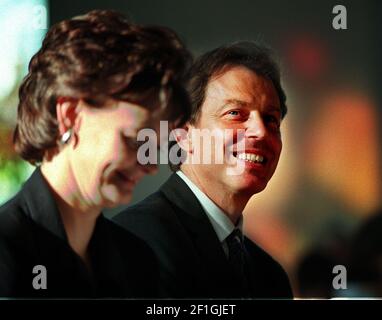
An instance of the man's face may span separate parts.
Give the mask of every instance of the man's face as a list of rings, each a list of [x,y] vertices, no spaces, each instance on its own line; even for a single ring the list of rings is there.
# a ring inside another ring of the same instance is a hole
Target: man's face
[[[232,156],[222,164],[210,164],[192,165],[192,169],[205,189],[212,189],[230,194],[244,193],[250,196],[263,190],[272,176],[276,168],[282,147],[280,131],[281,114],[279,97],[271,81],[258,75],[246,68],[237,66],[227,69],[223,74],[211,79],[206,89],[205,99],[197,122],[189,129],[208,129],[222,132],[219,145]],[[195,150],[198,146],[198,142],[191,139],[194,151],[203,153],[203,150]],[[232,129],[233,139],[223,134],[226,129]],[[219,151],[213,146],[211,150],[212,161]],[[238,136],[239,131],[244,132],[244,139]]]

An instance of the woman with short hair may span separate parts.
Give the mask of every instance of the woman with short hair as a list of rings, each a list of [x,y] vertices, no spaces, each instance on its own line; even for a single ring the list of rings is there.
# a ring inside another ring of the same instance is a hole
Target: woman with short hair
[[[138,25],[130,22],[115,11],[97,10],[56,24],[48,31],[41,48],[31,60],[28,74],[20,87],[17,125],[14,136],[15,149],[23,158],[38,167],[16,196],[0,208],[0,297],[155,297],[156,261],[150,249],[140,240],[102,216],[102,209],[129,203],[134,186],[146,174],[155,171],[155,165],[141,165],[137,159],[137,132],[143,128],[159,129],[159,120],[169,120],[172,126],[181,125],[189,116],[189,102],[183,86],[182,76],[189,60],[190,55],[174,32],[167,28]]]

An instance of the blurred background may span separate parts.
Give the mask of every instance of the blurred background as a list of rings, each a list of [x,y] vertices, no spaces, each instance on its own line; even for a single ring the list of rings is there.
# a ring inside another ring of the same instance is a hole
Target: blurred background
[[[175,29],[196,56],[223,44],[239,40],[255,40],[273,48],[281,66],[283,84],[287,94],[288,114],[282,125],[284,147],[277,172],[266,190],[252,198],[245,210],[245,227],[247,235],[258,243],[281,263],[289,274],[296,297],[382,296],[382,258],[381,187],[382,165],[381,157],[382,135],[380,123],[382,119],[381,63],[382,49],[382,1],[340,1],[347,11],[347,30],[334,30],[332,23],[336,15],[332,11],[337,1],[270,0],[266,1],[251,0],[222,1],[136,0],[123,1],[111,0],[52,1],[44,0],[0,0],[0,205],[13,196],[34,169],[18,158],[13,151],[12,136],[17,110],[19,84],[26,73],[29,60],[39,48],[47,27],[59,21],[95,9],[113,9],[123,12],[135,22],[164,25]],[[157,176],[145,178],[136,189],[133,202],[139,201],[159,187],[171,173],[164,164]],[[333,265],[344,264],[348,270],[348,290],[333,290]],[[113,216],[115,210],[106,214]]]

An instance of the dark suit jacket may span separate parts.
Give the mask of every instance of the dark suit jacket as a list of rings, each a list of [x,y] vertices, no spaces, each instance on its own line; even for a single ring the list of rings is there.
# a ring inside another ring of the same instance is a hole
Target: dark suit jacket
[[[226,257],[218,238],[207,216],[196,197],[183,180],[174,173],[165,184],[155,193],[136,205],[132,206],[115,217],[114,220],[122,226],[147,242],[156,253],[160,266],[160,288],[162,297],[189,298],[230,298],[241,297],[237,283],[234,279]],[[288,278],[282,267],[265,252],[249,239],[245,238],[246,257],[250,272],[249,276],[250,298],[291,298],[292,294]]]
[[[149,247],[135,236],[118,226],[101,215],[97,220],[95,229],[89,245],[91,262],[93,267],[90,273],[80,258],[69,246],[64,228],[56,205],[48,186],[38,168],[16,196],[0,208],[0,297],[24,297],[31,298],[80,297],[89,298],[112,297],[156,297],[155,282],[157,269],[155,256]],[[36,290],[32,285],[33,278],[38,274],[31,273],[35,265],[43,265],[47,271],[47,289]]]

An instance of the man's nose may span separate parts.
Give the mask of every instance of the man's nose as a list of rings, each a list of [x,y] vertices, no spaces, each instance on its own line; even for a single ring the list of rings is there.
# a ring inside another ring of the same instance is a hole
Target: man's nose
[[[263,119],[260,113],[256,111],[256,112],[252,113],[248,119],[246,123],[246,134],[245,134],[247,138],[254,138],[261,139],[265,137],[267,133],[267,129]]]

